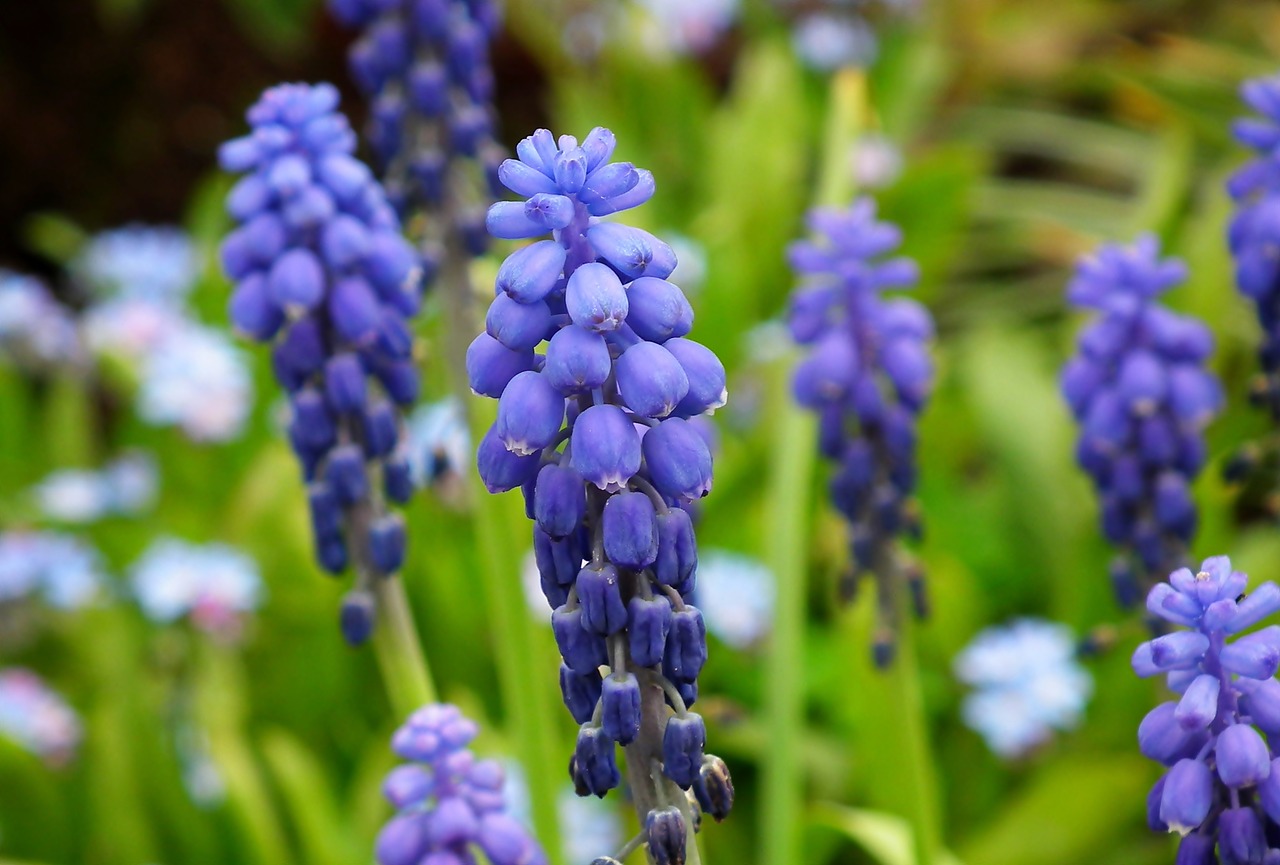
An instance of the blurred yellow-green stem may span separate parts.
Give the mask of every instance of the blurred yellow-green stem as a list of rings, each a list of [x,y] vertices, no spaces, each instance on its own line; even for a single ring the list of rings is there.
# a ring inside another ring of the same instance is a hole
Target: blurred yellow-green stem
[[[387,578],[376,581],[379,621],[373,639],[373,648],[392,705],[396,713],[398,723],[425,704],[435,702],[437,698],[430,671],[425,658],[401,577]]]
[[[765,559],[777,581],[777,598],[770,656],[766,669],[766,683],[769,741],[764,751],[763,784],[763,862],[802,862],[801,829],[803,766],[800,754],[804,723],[804,626],[808,560],[808,506],[814,466],[815,423],[811,414],[800,409],[790,398],[791,354],[773,369],[770,393],[772,416],[776,418],[764,536],[767,540]]]
[[[765,751],[763,845],[765,862],[802,862],[800,827],[804,780],[799,748],[804,724],[804,608],[807,591],[808,505],[815,461],[816,428],[812,415],[800,409],[791,399],[790,384],[793,356],[775,364],[770,388],[771,416],[777,418],[766,518],[766,560],[775,575],[778,587],[772,650],[767,668],[768,714],[772,740]],[[827,121],[814,199],[818,205],[843,206],[853,189],[849,154],[866,117],[866,82],[861,71],[849,69],[834,74],[830,86]]]
[[[256,862],[286,865],[294,860],[273,798],[245,734],[244,672],[242,659],[230,648],[197,637],[192,642],[196,671],[195,711],[200,727],[207,736],[210,752],[225,785],[230,811]]]

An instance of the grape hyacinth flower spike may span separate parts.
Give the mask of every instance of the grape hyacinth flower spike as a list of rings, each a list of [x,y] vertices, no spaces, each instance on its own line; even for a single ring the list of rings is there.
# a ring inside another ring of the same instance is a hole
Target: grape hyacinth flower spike
[[[285,84],[268,90],[247,114],[253,133],[226,143],[219,154],[223,169],[247,174],[231,189],[226,207],[241,225],[222,242],[223,266],[236,284],[229,311],[235,327],[249,338],[271,343],[275,376],[289,394],[292,413],[288,434],[306,479],[318,561],[327,572],[340,575],[351,560],[357,573],[356,587],[343,602],[342,631],[352,644],[365,641],[373,628],[375,581],[392,577],[403,563],[406,537],[402,516],[388,511],[385,501],[405,502],[413,490],[400,410],[416,402],[420,378],[412,356],[414,341],[407,322],[420,308],[419,260],[400,233],[399,220],[367,167],[352,156],[356,140],[344,116],[337,112],[338,92],[330,85]]]
[[[1077,354],[1062,369],[1061,391],[1081,429],[1076,452],[1079,465],[1091,477],[1100,497],[1103,533],[1121,552],[1112,565],[1112,577],[1120,603],[1132,605],[1143,588],[1186,562],[1188,546],[1195,533],[1198,515],[1189,487],[1207,459],[1203,430],[1223,404],[1220,383],[1205,365],[1213,347],[1212,335],[1201,322],[1172,312],[1156,302],[1158,296],[1185,278],[1187,268],[1177,259],[1160,259],[1156,238],[1146,235],[1131,246],[1106,245],[1080,263],[1067,291],[1070,305],[1098,310],[1100,314],[1079,334]]]
[[[479,849],[491,865],[547,865],[546,855],[522,824],[508,813],[504,791],[505,777],[501,764],[493,760],[477,760],[467,747],[477,734],[477,726],[451,704],[430,704],[416,711],[392,737],[392,749],[407,762],[390,771],[382,787],[385,796],[397,812],[377,836],[376,857],[379,865],[460,865],[477,861],[474,850]]]
[[[653,175],[626,162],[612,162],[614,134],[596,127],[582,141],[540,130],[522,141],[498,172],[505,185],[524,199],[493,204],[486,223],[496,238],[535,240],[510,254],[499,270],[485,329],[469,347],[467,369],[476,394],[498,399],[497,419],[478,446],[478,472],[491,493],[521,488],[532,520],[536,561],[561,655],[560,681],[566,705],[581,727],[569,771],[579,794],[602,796],[622,782],[615,756],[617,744],[626,748],[631,794],[644,832],[632,843],[647,844],[654,862],[683,862],[697,824],[692,803],[719,820],[728,814],[733,788],[723,761],[704,752],[705,726],[690,709],[707,652],[702,613],[685,600],[695,586],[696,542],[688,508],[711,489],[712,455],[695,418],[725,404],[725,370],[712,351],[688,338],[694,317],[681,288],[666,280],[677,264],[670,247],[647,232],[601,218],[640,205],[654,194]]]
[[[370,106],[366,134],[389,197],[415,238],[419,238],[424,264],[424,283],[429,288],[438,269],[484,253],[488,239],[484,227],[484,209],[497,196],[496,169],[504,154],[494,139],[493,78],[487,50],[499,26],[499,9],[495,0],[328,0],[332,13],[349,26],[362,28],[362,34],[349,51],[349,64],[353,79]]]
[[[796,369],[792,388],[797,402],[819,415],[819,447],[823,456],[837,464],[829,489],[835,506],[849,523],[852,571],[847,580],[846,595],[865,574],[876,580],[879,609],[873,653],[878,665],[886,666],[893,658],[903,583],[909,589],[916,614],[924,617],[927,608],[921,569],[901,555],[899,537],[919,537],[920,525],[911,499],[916,483],[916,421],[932,390],[933,366],[927,349],[935,328],[926,308],[907,298],[884,299],[884,290],[911,288],[918,278],[918,266],[908,258],[883,258],[899,246],[902,232],[892,224],[877,221],[874,201],[863,197],[846,210],[817,208],[807,218],[814,239],[793,244],[789,252],[792,268],[803,281],[791,299],[788,323],[793,339],[810,350]]]
[[[1274,252],[1280,239],[1280,74],[1246,81],[1240,89],[1244,102],[1260,116],[1242,117],[1233,124],[1232,133],[1237,142],[1255,152],[1255,157],[1237,170],[1228,180],[1226,189],[1238,207],[1228,229],[1228,244],[1235,263],[1235,280],[1238,290],[1253,303],[1262,331],[1262,343],[1259,349],[1261,372],[1250,390],[1251,401],[1269,411],[1273,424],[1280,424],[1280,264]],[[1274,433],[1269,439],[1244,446],[1224,468],[1229,480],[1244,480],[1261,464],[1275,462],[1280,443]]]
[[[1133,670],[1142,678],[1162,674],[1179,699],[1160,704],[1146,716],[1137,730],[1140,751],[1168,768],[1148,796],[1148,822],[1152,829],[1182,835],[1177,861],[1189,865],[1208,865],[1219,861],[1249,865],[1280,861],[1280,852],[1270,841],[1280,829],[1280,760],[1274,760],[1264,736],[1280,735],[1280,684],[1274,677],[1280,664],[1280,626],[1272,625],[1241,635],[1280,611],[1280,587],[1267,581],[1245,594],[1248,576],[1232,569],[1228,557],[1206,558],[1196,574],[1184,567],[1153,587],[1147,598],[1147,610],[1177,629],[1140,645],[1132,657]]]

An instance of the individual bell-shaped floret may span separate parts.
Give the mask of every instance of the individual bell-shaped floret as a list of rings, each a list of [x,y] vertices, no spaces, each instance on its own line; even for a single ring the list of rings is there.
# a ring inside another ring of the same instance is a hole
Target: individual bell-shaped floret
[[[593,562],[582,569],[575,582],[582,615],[582,626],[590,632],[603,636],[613,634],[625,627],[627,620],[627,611],[622,598],[618,568],[608,562],[597,563]]]
[[[683,789],[689,789],[697,779],[702,766],[706,736],[705,726],[702,717],[694,712],[683,715],[674,715],[668,719],[663,736],[663,773]]]
[[[587,480],[603,490],[611,492],[619,490],[639,471],[641,459],[641,445],[639,436],[632,423],[618,406],[606,404],[590,406],[576,418],[571,436],[571,464]]]
[[[637,492],[622,492],[608,498],[603,510],[602,529],[604,551],[609,560],[621,567],[639,570],[653,564],[659,554],[659,535],[657,517],[653,503],[646,494]]]
[[[602,710],[601,719],[602,728],[606,736],[624,746],[631,744],[639,733],[641,725],[641,695],[639,682],[634,674],[614,672],[603,679],[600,701]]]

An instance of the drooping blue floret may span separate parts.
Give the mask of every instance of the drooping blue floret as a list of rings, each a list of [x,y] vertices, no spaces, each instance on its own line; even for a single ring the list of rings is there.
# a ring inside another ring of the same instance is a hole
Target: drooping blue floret
[[[1062,392],[1081,429],[1077,449],[1077,461],[1093,480],[1100,497],[1103,532],[1121,552],[1111,570],[1122,603],[1136,602],[1139,587],[1184,564],[1198,516],[1189,488],[1206,459],[1203,429],[1222,407],[1221,385],[1205,365],[1214,345],[1210,333],[1201,322],[1172,312],[1156,302],[1162,293],[1185,278],[1185,267],[1178,259],[1160,259],[1156,238],[1147,235],[1131,246],[1106,245],[1080,263],[1067,291],[1070,304],[1100,312],[1078,337],[1078,353],[1062,369]]]
[[[534,241],[512,253],[499,270],[485,329],[468,351],[468,376],[474,392],[499,399],[497,421],[480,445],[476,464],[490,492],[522,488],[534,528],[534,549],[542,590],[553,609],[552,628],[564,661],[559,675],[566,705],[581,726],[570,774],[580,795],[603,795],[621,783],[615,752],[619,743],[663,766],[660,778],[632,764],[631,780],[639,803],[687,801],[685,792],[711,774],[716,818],[726,816],[733,790],[722,762],[703,752],[704,726],[688,706],[696,697],[696,680],[707,655],[703,616],[686,599],[694,588],[697,551],[688,508],[712,488],[712,459],[707,440],[692,420],[726,403],[725,371],[713,352],[688,338],[693,312],[679,287],[667,280],[676,264],[671,247],[647,232],[602,218],[644,203],[654,193],[653,175],[626,162],[611,162],[615,144],[612,132],[597,127],[582,140],[538,130],[498,170],[502,182],[523,200],[495,203],[486,222],[496,237]],[[655,809],[639,815],[654,825],[654,854],[683,862],[685,823]]]
[[[537,842],[520,821],[508,813],[505,791],[505,772],[495,760],[477,760],[467,747],[478,732],[476,725],[450,704],[430,704],[416,711],[392,737],[392,750],[407,762],[396,767],[387,776],[383,786],[384,795],[398,813],[381,830],[376,843],[376,859],[382,865],[446,865],[476,861],[477,851],[494,865],[545,865],[547,858]]]
[[[897,540],[919,531],[911,501],[916,481],[915,422],[932,389],[933,364],[927,347],[933,335],[933,320],[924,306],[903,297],[884,298],[885,290],[912,288],[918,277],[918,266],[908,258],[886,258],[902,241],[898,227],[876,220],[875,202],[864,197],[847,209],[815,209],[807,218],[814,239],[793,243],[788,256],[802,283],[791,299],[788,323],[794,340],[809,350],[794,374],[793,389],[796,400],[819,415],[819,446],[823,456],[837,464],[830,486],[833,503],[849,523],[853,579],[870,574],[877,582],[881,611],[874,650],[878,663],[887,663],[892,656],[899,606],[900,582],[907,582],[915,595],[917,613],[924,612],[920,570],[901,561]]]
[[[342,617],[345,634],[355,643],[370,633],[373,580],[395,574],[403,558],[403,535],[385,513],[384,498],[403,502],[412,491],[407,446],[399,411],[417,401],[419,382],[408,319],[418,312],[421,294],[419,257],[401,235],[398,217],[367,167],[352,156],[356,140],[344,116],[337,112],[338,93],[331,85],[288,84],[269,89],[247,114],[252,133],[224,144],[219,156],[224,169],[245,174],[228,195],[227,208],[240,225],[222,243],[223,266],[236,285],[229,307],[233,324],[249,338],[271,343],[275,375],[289,394],[292,412],[288,433],[308,484],[318,561],[327,571],[338,573],[354,562],[359,578]]]
[[[504,154],[494,140],[495,118],[491,105],[494,82],[487,51],[501,21],[498,5],[492,0],[329,0],[329,7],[340,20],[363,31],[350,50],[349,63],[353,79],[371,107],[365,133],[375,155],[375,164],[391,201],[422,243],[425,282],[429,285],[447,256],[469,257],[482,253],[487,243],[483,220],[484,209],[497,193],[496,169]],[[409,221],[420,213],[425,219]]]
[[[1232,569],[1228,557],[1207,558],[1196,573],[1184,567],[1154,586],[1147,597],[1147,611],[1178,629],[1139,645],[1132,657],[1133,670],[1142,678],[1162,674],[1178,699],[1157,705],[1143,720],[1138,731],[1139,748],[1145,756],[1169,767],[1148,796],[1148,822],[1154,831],[1175,832],[1182,836],[1177,862],[1216,863],[1215,846],[1223,863],[1270,863],[1280,856],[1268,840],[1280,827],[1280,760],[1274,760],[1264,738],[1280,734],[1280,683],[1274,678],[1280,662],[1280,626],[1270,625],[1245,634],[1280,611],[1280,588],[1268,581],[1246,593],[1248,576]]]

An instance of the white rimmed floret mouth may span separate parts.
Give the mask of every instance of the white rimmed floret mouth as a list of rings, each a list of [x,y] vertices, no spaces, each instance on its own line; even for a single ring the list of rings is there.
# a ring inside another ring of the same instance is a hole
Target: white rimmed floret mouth
[[[710,404],[706,410],[707,414],[713,413],[718,409],[724,407],[728,401],[728,393],[727,388],[724,388],[714,402]]]
[[[507,450],[512,453],[519,456],[529,456],[538,452],[540,448],[531,446],[527,441],[516,439],[504,439],[503,443]]]

